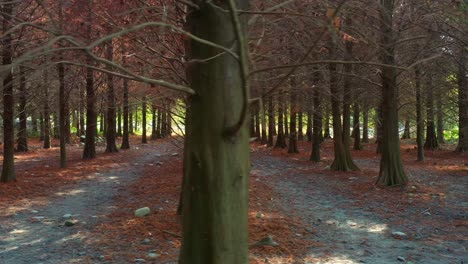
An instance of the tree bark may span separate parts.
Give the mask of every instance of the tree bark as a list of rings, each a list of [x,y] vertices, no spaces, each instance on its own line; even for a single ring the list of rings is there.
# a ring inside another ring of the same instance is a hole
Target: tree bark
[[[462,43],[460,43],[461,47],[459,59],[457,80],[458,78],[458,94],[459,116],[459,135],[458,144],[456,150],[458,152],[468,152],[468,88],[467,71],[468,51],[468,47]]]
[[[43,112],[44,120],[44,137],[43,148],[48,150],[51,146],[50,142],[51,126],[50,114],[49,101],[49,84],[48,71],[46,68],[44,71],[44,81],[43,85],[44,91],[44,110],[43,108],[44,114]]]
[[[405,119],[404,131],[402,137],[402,139],[409,139],[411,138],[410,133],[410,119],[408,118]]]
[[[129,116],[131,116],[129,112],[129,92],[128,81],[127,79],[123,79],[123,133],[121,149],[128,149],[130,148],[129,139],[129,133],[130,135],[129,126]],[[126,55],[124,51],[123,60],[123,65],[126,65]]]
[[[397,185],[405,185],[408,179],[403,167],[400,150],[400,145],[398,129],[398,88],[396,82],[396,73],[395,68],[387,67],[382,67],[382,91],[383,97],[382,101],[383,127],[382,155],[380,165],[380,170],[376,183],[380,185],[392,186]],[[395,39],[392,25],[393,21],[394,0],[380,0],[382,7],[380,13],[382,21],[381,28],[382,33],[381,54],[383,63],[387,65],[395,65]]]
[[[330,128],[330,117],[331,113],[330,112],[330,108],[329,104],[326,104],[325,107],[325,116],[324,129],[324,133],[323,138],[328,139],[332,138],[331,137]]]
[[[297,145],[297,131],[296,124],[298,108],[297,103],[297,96],[296,91],[293,90],[297,88],[296,85],[296,81],[293,76],[291,80],[290,101],[290,115],[289,132],[290,130],[289,136],[288,153],[299,153],[299,151]]]
[[[143,96],[142,101],[142,134],[141,143],[143,144],[147,144],[147,137],[146,128],[147,124],[146,120],[147,108],[146,96]]]
[[[237,122],[243,107],[247,107],[248,102],[244,98],[244,93],[249,94],[248,90],[243,93],[239,61],[228,54],[219,55],[219,49],[194,41],[190,43],[191,59],[203,61],[192,66],[187,70],[192,89],[197,93],[190,98],[190,108],[186,123],[190,125],[186,141],[185,169],[184,176],[186,181],[183,199],[183,236],[179,264],[245,264],[249,263],[248,244],[248,185],[250,164],[249,159],[249,130],[245,119],[239,131],[233,135],[226,135],[226,126],[230,126]],[[205,3],[188,13],[187,21],[193,34],[199,37],[226,47],[231,47],[236,40],[230,16],[223,11],[229,9],[224,2],[216,2],[217,7]],[[239,10],[248,10],[247,0],[237,0]],[[245,39],[246,33],[243,28],[241,35]],[[206,60],[216,55],[216,59]],[[246,16],[238,17],[244,21]]]
[[[157,109],[155,105],[153,103],[152,106],[152,121],[151,128],[152,126],[151,135],[150,137],[153,141],[157,139],[156,122],[157,124]]]
[[[427,82],[426,89],[426,115],[427,119],[426,126],[426,139],[424,144],[424,148],[430,150],[434,150],[439,148],[435,131],[436,129],[435,125],[434,112],[434,108],[433,87],[432,76],[429,75],[432,74],[428,72],[426,78]]]
[[[119,152],[115,142],[116,140],[116,107],[115,96],[113,75],[108,73],[107,78],[107,104],[106,127],[106,131],[105,129],[106,137],[106,148],[105,153]],[[113,61],[113,44],[111,39],[106,46],[106,56],[109,61]],[[108,70],[113,70],[110,66]]]
[[[362,149],[361,142],[360,120],[360,106],[358,101],[356,97],[353,106],[353,130],[354,142],[353,149],[356,150],[360,150]]]
[[[284,98],[283,91],[280,90],[279,95],[280,93],[278,100],[278,133],[275,145],[275,148],[285,148],[287,147],[285,134],[284,133],[284,121],[283,117],[284,111]]]
[[[267,127],[266,117],[266,113],[265,100],[262,100],[261,103],[262,114],[261,119],[261,143],[262,145],[267,144],[268,140],[267,135],[267,130],[266,125]]]
[[[423,139],[424,141],[424,132],[423,128],[424,122],[422,112],[422,104],[420,79],[421,77],[419,68],[415,68],[415,78],[416,100],[416,116],[417,128],[416,132],[417,154],[417,160],[420,161],[424,161],[425,157],[424,156]]]
[[[318,73],[315,78],[315,84],[313,90],[313,108],[314,106],[313,116],[312,149],[310,160],[315,162],[319,162],[321,160],[320,147],[322,140],[322,118],[323,118],[322,114],[321,95],[320,90],[318,86],[318,81],[319,75],[318,77]]]
[[[14,164],[14,110],[13,81],[13,72],[11,68],[13,52],[12,41],[12,33],[4,34],[1,39],[2,49],[2,63],[4,70],[0,71],[0,76],[3,82],[3,152],[3,162],[2,173],[0,178],[0,182],[11,182],[16,181],[16,178]],[[11,2],[2,4],[0,10],[1,10],[0,14],[2,21],[3,34],[12,28],[13,10],[17,2],[13,1]]]
[[[369,109],[367,105],[368,104],[364,104],[363,117],[363,128],[362,143],[368,143],[369,141],[369,132],[368,128],[369,120]]]
[[[19,91],[19,129],[17,135],[18,135],[17,144],[17,152],[28,152],[27,131],[27,116],[26,112],[27,96],[26,84],[25,69],[24,67],[20,67],[20,71],[19,72],[20,76]]]
[[[66,130],[67,120],[68,116],[66,103],[67,99],[65,93],[65,71],[63,63],[58,63],[57,67],[59,82],[59,128],[60,150],[60,168],[66,168],[67,166],[66,140],[67,128]]]
[[[441,91],[439,91],[438,94],[436,101],[437,105],[437,141],[442,144],[445,143],[444,132],[444,119],[443,121],[444,116],[442,100],[443,96]]]
[[[270,97],[266,100],[268,100],[268,136],[267,145],[268,147],[272,147],[274,143],[274,133],[275,135],[274,126],[275,126],[274,121],[274,110],[275,112],[274,106],[273,97]]]

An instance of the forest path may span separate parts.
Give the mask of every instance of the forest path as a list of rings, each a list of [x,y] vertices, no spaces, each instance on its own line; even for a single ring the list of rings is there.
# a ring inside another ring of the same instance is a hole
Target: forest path
[[[276,202],[287,215],[298,216],[304,223],[306,229],[314,231],[303,238],[324,244],[322,247],[312,247],[299,263],[353,264],[358,263],[386,264],[397,263],[422,263],[427,264],[458,263],[466,263],[467,257],[463,244],[452,241],[442,241],[438,243],[429,243],[423,239],[408,239],[415,234],[408,234],[408,238],[396,238],[392,236],[392,232],[404,231],[397,226],[392,226],[389,220],[372,212],[371,208],[380,205],[370,203],[366,201],[362,207],[356,207],[355,200],[339,193],[339,186],[330,175],[323,175],[309,172],[313,169],[317,170],[317,164],[311,163],[306,164],[295,162],[293,158],[286,159],[255,151],[252,155],[252,173],[279,194]],[[394,214],[407,215],[405,211],[399,211]],[[344,176],[353,181],[354,177]],[[418,227],[418,221],[413,224]],[[324,172],[327,168],[322,168]],[[405,210],[414,210],[410,208]]]
[[[96,223],[104,221],[112,221],[105,216],[116,207],[114,197],[121,188],[126,186],[137,180],[145,166],[157,166],[157,162],[169,159],[176,148],[169,142],[165,141],[158,144],[138,145],[136,150],[137,154],[132,154],[132,159],[123,164],[116,164],[115,169],[108,171],[99,171],[73,185],[60,188],[45,206],[30,209],[1,219],[0,224],[0,263],[9,264],[93,263],[85,261],[88,256],[94,259],[98,259],[102,256],[90,256],[97,253],[94,249],[88,248],[83,241],[93,235],[90,231]],[[77,221],[76,225],[68,227],[64,225],[66,214],[71,214],[71,220]],[[125,155],[125,151],[121,151],[118,155]],[[133,211],[138,208],[128,208]]]

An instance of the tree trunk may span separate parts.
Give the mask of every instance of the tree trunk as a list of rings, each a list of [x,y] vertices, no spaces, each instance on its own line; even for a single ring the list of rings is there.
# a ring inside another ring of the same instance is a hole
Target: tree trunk
[[[151,126],[152,128],[151,133],[151,137],[150,137],[153,141],[157,139],[156,125],[157,119],[157,109],[155,105],[153,103],[152,105],[152,122]]]
[[[290,117],[289,132],[290,130],[289,136],[288,153],[299,153],[297,145],[297,137],[296,122],[298,109],[297,102],[297,98],[296,91],[293,90],[296,89],[296,82],[294,78],[291,79],[290,101]]]
[[[60,139],[60,126],[59,115],[55,110],[52,114],[53,122],[53,129],[52,127],[53,133],[53,138],[56,139]],[[59,101],[59,109],[60,107],[60,99]],[[60,109],[59,110],[60,112]]]
[[[396,73],[395,68],[386,67],[382,67],[382,91],[383,97],[382,101],[383,123],[383,131],[382,154],[379,175],[376,182],[377,184],[390,186],[399,185],[405,185],[408,179],[404,170],[401,157],[398,124],[398,88],[396,82]],[[394,5],[394,0],[380,0],[382,7],[380,12],[382,21],[381,27],[382,31],[382,40],[381,53],[383,64],[390,65],[395,65],[395,39],[392,25],[392,21]]]
[[[353,106],[353,130],[354,142],[353,149],[356,150],[360,150],[362,149],[361,142],[360,120],[360,106],[358,101],[356,97]]]
[[[117,107],[117,137],[121,137],[122,135],[122,124],[121,126],[122,120],[122,112],[121,107]]]
[[[278,93],[280,94],[278,100],[278,133],[275,145],[275,148],[285,148],[287,147],[285,134],[284,133],[284,121],[283,117],[284,107],[284,96],[282,90]]]
[[[298,115],[298,140],[302,141],[304,140],[303,125],[303,114],[302,110],[303,109],[299,110]]]
[[[147,108],[146,96],[143,96],[142,101],[142,134],[141,143],[143,144],[147,144],[146,126],[147,126],[146,120]]]
[[[46,68],[44,71],[44,84],[43,82],[44,88],[44,107],[43,112],[44,120],[44,137],[43,148],[48,150],[51,146],[50,142],[51,126],[50,114],[49,101],[49,84],[48,71]]]
[[[318,77],[318,73],[315,78],[315,84],[313,90],[313,108],[314,106],[313,116],[312,149],[310,160],[318,163],[321,159],[320,149],[320,145],[322,141],[322,116],[321,95],[320,90],[318,86],[318,81],[319,75]]]
[[[256,125],[255,132],[255,136],[257,141],[260,141],[261,139],[261,129],[260,124],[261,126],[260,117],[260,107],[261,101],[259,101],[255,107],[254,109],[255,113],[255,127]]]
[[[369,120],[369,109],[367,105],[368,104],[364,104],[363,117],[363,128],[362,143],[368,143],[369,141],[369,132],[368,128]]]
[[[123,79],[123,133],[121,149],[128,149],[130,148],[129,141],[129,133],[130,135],[129,126],[129,116],[131,116],[129,112],[129,94],[128,81],[127,79]],[[126,55],[124,51],[124,54],[122,58],[123,62],[122,61],[123,65],[126,65]]]
[[[128,121],[129,129],[129,133],[130,135],[134,135],[133,117],[132,107],[129,106],[129,123]]]
[[[307,111],[307,115],[306,132],[306,137],[308,142],[311,142],[312,140],[312,125],[313,127],[312,120],[312,116],[313,114],[311,110],[311,106],[309,106]],[[308,102],[312,101],[309,95]]]
[[[44,119],[43,114],[40,110],[39,112],[39,141],[44,141]]]
[[[468,152],[468,87],[467,72],[468,50],[466,46],[467,45],[459,44],[462,45],[458,68],[458,73],[457,77],[458,81],[458,94],[459,116],[459,137],[458,144],[456,150],[458,152]]]
[[[162,138],[161,130],[162,128],[161,129],[162,121],[162,112],[161,107],[158,107],[157,112],[157,129],[156,127],[157,133],[157,138]]]
[[[324,129],[324,133],[323,137],[326,139],[330,139],[331,138],[330,127],[330,117],[331,113],[330,112],[330,108],[329,104],[326,104],[325,107],[325,116]]]
[[[415,71],[415,78],[416,100],[416,116],[417,128],[416,132],[417,154],[417,160],[420,161],[424,161],[425,157],[424,156],[424,150],[423,145],[424,135],[423,137],[424,132],[423,128],[424,122],[422,112],[422,107],[420,77],[420,72],[418,68],[416,68]]]
[[[345,76],[343,89],[344,93],[343,97],[344,101],[343,106],[343,127],[341,121],[341,115],[340,106],[342,97],[338,81],[337,65],[333,63],[329,63],[331,106],[332,110],[333,124],[334,160],[330,167],[331,170],[338,171],[349,171],[358,170],[358,167],[356,166],[351,158],[350,147],[350,89],[351,81],[348,76]],[[332,41],[330,41],[330,59],[336,59],[335,50],[337,45]],[[351,72],[350,65],[346,64],[345,67],[345,72]],[[348,45],[349,45],[347,41],[347,55],[346,59],[349,59],[350,53]]]
[[[274,110],[275,112],[273,98],[274,97],[270,97],[266,100],[268,100],[268,136],[267,145],[268,147],[272,147],[274,143],[274,133],[275,135],[274,128],[275,124],[274,123]]]
[[[80,137],[80,141],[85,134],[85,108],[84,110],[85,91],[81,86],[80,88],[80,92],[79,111],[79,127],[80,127],[78,136]]]
[[[14,164],[14,110],[13,81],[13,72],[11,68],[13,52],[12,39],[12,33],[4,34],[1,39],[2,49],[2,63],[4,70],[0,71],[0,76],[3,82],[3,138],[3,161],[2,174],[0,178],[0,182],[11,182],[16,181],[16,178]],[[4,33],[10,30],[12,26],[11,23],[13,19],[13,11],[16,1],[7,3],[3,3],[0,8],[0,15],[2,20],[3,32]]]
[[[27,135],[27,116],[26,112],[27,96],[26,84],[25,69],[24,67],[20,67],[20,71],[19,72],[20,76],[19,93],[19,129],[17,135],[18,135],[17,144],[17,152],[28,152]]]
[[[190,98],[190,109],[186,122],[190,127],[186,137],[186,165],[184,176],[186,181],[183,199],[183,236],[179,264],[245,264],[249,263],[248,240],[248,187],[250,163],[249,158],[249,136],[247,122],[244,120],[239,132],[233,135],[226,135],[226,126],[230,126],[237,122],[243,107],[247,107],[248,102],[243,98],[244,92],[248,95],[250,91],[242,91],[242,85],[239,61],[228,54],[219,55],[219,49],[192,40],[191,45],[191,59],[205,61],[192,66],[187,70],[191,86],[197,94]],[[216,8],[211,5],[204,4],[188,12],[187,21],[191,27],[191,33],[199,37],[229,48],[235,40],[230,16],[224,12],[228,7],[222,2],[216,2]],[[248,10],[245,0],[238,0],[238,10]],[[241,37],[246,38],[244,29]],[[206,60],[216,55],[216,59]],[[238,17],[244,20],[246,16]]]
[[[426,138],[424,148],[430,150],[434,150],[439,148],[435,131],[436,127],[435,128],[434,109],[433,86],[432,77],[428,71],[426,78],[427,78],[426,93],[426,115],[427,119],[426,128]]]
[[[116,107],[114,86],[113,75],[108,73],[107,78],[107,104],[106,127],[106,148],[105,153],[119,152],[115,142],[116,140]],[[107,44],[106,47],[107,56],[106,56],[109,61],[113,61],[113,44],[111,39]],[[113,70],[110,66],[108,70]]]
[[[289,138],[289,125],[288,118],[289,116],[287,100],[286,98],[284,102],[283,115],[283,119],[284,133],[286,138]]]
[[[267,144],[268,140],[267,135],[267,130],[266,125],[267,127],[266,117],[266,113],[265,100],[262,100],[261,103],[262,104],[261,109],[262,109],[261,124],[262,128],[261,129],[261,143],[262,145]]]
[[[255,137],[255,132],[256,134],[255,127],[255,115],[253,111],[252,110],[250,116],[249,129],[250,137],[253,138]]]
[[[442,144],[445,143],[444,134],[444,119],[443,121],[444,116],[443,109],[442,98],[443,96],[441,91],[439,91],[438,94],[436,101],[437,105],[437,141]]]
[[[58,63],[57,67],[59,82],[59,128],[60,150],[60,168],[66,168],[67,166],[66,140],[67,129],[66,128],[68,115],[67,112],[67,99],[65,93],[65,71],[63,63]]]
[[[376,124],[375,130],[377,134],[376,137],[376,145],[377,143],[376,153],[381,154],[383,150],[383,121],[384,123],[383,116],[383,102],[382,100],[377,108],[377,111],[375,124]]]
[[[411,138],[410,133],[410,119],[408,118],[405,119],[404,131],[402,137],[402,139],[409,139]]]

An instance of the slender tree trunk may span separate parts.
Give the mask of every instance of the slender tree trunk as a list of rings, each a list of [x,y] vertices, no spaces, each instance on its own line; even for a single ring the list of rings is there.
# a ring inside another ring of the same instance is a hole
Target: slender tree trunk
[[[53,135],[54,139],[60,139],[60,122],[59,115],[55,110],[52,114],[53,122]],[[60,99],[59,101],[59,109],[60,107]],[[59,110],[60,112],[60,109]]]
[[[265,100],[262,100],[262,108],[261,106],[262,111],[261,124],[262,128],[261,129],[261,143],[262,145],[267,144],[268,140],[267,135],[267,130],[266,125],[267,127],[266,116],[266,110],[265,103],[264,105]]]
[[[307,118],[306,129],[306,133],[307,141],[310,142],[312,141],[312,125],[313,127],[312,120],[312,116],[313,114],[311,110],[311,108],[309,105],[307,112]],[[312,101],[309,95],[308,102]]]
[[[283,117],[284,107],[284,96],[282,91],[280,91],[278,101],[278,133],[276,141],[275,148],[285,148],[287,147],[285,134],[284,133],[284,121]]]
[[[147,107],[146,96],[143,96],[142,101],[142,137],[141,142],[142,144],[146,144],[147,142],[146,128],[147,124],[146,121]]]
[[[107,78],[107,104],[106,127],[106,131],[105,129],[106,137],[106,148],[105,153],[119,152],[115,142],[116,140],[116,107],[115,96],[113,75],[108,73]],[[113,44],[111,39],[107,44],[106,47],[107,56],[106,56],[109,61],[113,61]],[[109,70],[113,70],[110,67]]]
[[[331,114],[330,112],[330,108],[329,104],[326,104],[325,107],[325,114],[324,131],[324,136],[322,136],[326,139],[330,139],[331,138],[330,127],[330,118]]]
[[[169,102],[168,104],[167,121],[167,136],[170,137],[172,136],[172,102]]]
[[[129,123],[128,121],[129,129],[129,133],[130,135],[134,135],[133,114],[132,107],[129,106],[128,108],[129,110]]]
[[[67,123],[66,119],[68,118],[66,103],[67,99],[65,93],[65,72],[64,65],[61,63],[57,64],[57,68],[59,80],[59,128],[60,150],[60,168],[66,168],[67,166],[66,140],[66,135],[67,131],[66,127]]]
[[[17,152],[28,152],[27,131],[27,116],[26,112],[27,96],[26,84],[25,69],[24,67],[20,67],[20,71],[19,72],[20,76],[19,93],[19,126],[17,144]]]
[[[250,137],[253,138],[255,137],[255,132],[256,134],[255,127],[255,113],[252,111],[250,115],[249,129],[250,133]]]
[[[322,116],[321,95],[320,90],[317,84],[319,80],[318,72],[315,77],[315,85],[313,89],[313,108],[314,106],[313,116],[312,149],[310,160],[315,162],[319,162],[321,160],[320,147],[322,140],[322,121],[323,117]]]
[[[435,123],[434,114],[434,108],[433,87],[432,76],[430,76],[430,73],[427,73],[426,100],[427,121],[426,126],[426,139],[425,141],[424,148],[430,150],[434,150],[439,148],[437,140]]]
[[[396,82],[396,73],[395,68],[387,67],[382,67],[382,91],[383,97],[382,101],[383,123],[383,131],[382,154],[379,175],[376,182],[377,184],[390,186],[397,185],[405,185],[408,179],[404,170],[401,157],[399,136],[398,129],[398,88]],[[394,0],[380,0],[382,7],[380,12],[382,21],[381,27],[382,37],[381,55],[383,59],[382,62],[387,65],[395,65],[395,39],[392,25],[392,21],[394,6]]]
[[[39,141],[44,141],[44,116],[42,112],[40,110],[39,112]]]
[[[97,133],[97,116],[95,106],[95,101],[96,99],[94,87],[94,79],[93,70],[90,68],[86,68],[86,129],[85,144],[83,154],[83,159],[92,159],[96,157],[96,148],[95,141]],[[92,20],[93,9],[92,6],[92,1],[88,1],[88,18],[87,35],[90,40],[92,31],[91,33],[93,23]],[[87,60],[87,64],[92,66],[92,59],[88,55]]]
[[[155,105],[153,103],[152,105],[152,121],[151,126],[152,128],[151,133],[151,137],[150,137],[153,141],[157,139],[156,125],[157,119],[157,109]]]
[[[43,108],[44,114],[43,112],[44,120],[44,137],[43,148],[48,150],[51,146],[50,140],[51,128],[50,112],[49,103],[49,84],[48,71],[46,68],[44,71],[44,81],[43,85],[44,91],[44,110]]]
[[[459,117],[459,135],[458,144],[456,150],[458,152],[468,152],[468,88],[467,71],[468,67],[467,63],[468,59],[468,50],[467,46],[460,43],[461,47],[460,52],[458,68],[458,73],[457,77],[458,81],[458,95]]]
[[[272,147],[274,143],[274,133],[275,135],[274,128],[275,124],[274,123],[274,113],[275,109],[274,108],[273,97],[270,97],[266,100],[268,100],[268,136],[267,145],[268,147]]]
[[[297,145],[297,137],[296,122],[298,109],[297,102],[297,96],[296,91],[293,90],[296,89],[296,82],[294,78],[291,79],[290,101],[290,117],[289,132],[290,130],[289,136],[288,153],[299,153],[299,151]]]
[[[131,116],[129,112],[129,96],[128,81],[127,79],[123,79],[123,133],[121,149],[129,149],[130,147],[129,140],[129,136],[130,132],[129,129],[130,125],[129,118]],[[123,60],[123,65],[126,65],[126,55],[124,51]]]
[[[3,82],[3,141],[3,161],[2,174],[0,178],[0,182],[11,182],[16,181],[16,178],[14,164],[14,102],[13,89],[13,72],[10,66],[12,63],[13,50],[12,43],[12,33],[3,34],[1,41],[2,47],[2,64],[5,69],[0,71],[0,76]],[[7,3],[3,3],[0,8],[0,15],[2,20],[3,32],[4,33],[10,30],[12,26],[13,15],[13,11],[16,1]]]
[[[442,144],[445,143],[444,132],[444,119],[443,121],[444,116],[443,111],[442,97],[442,92],[439,91],[438,94],[436,101],[437,105],[437,141]]]
[[[162,112],[160,106],[157,110],[157,138],[162,138],[161,130],[162,116]]]
[[[416,115],[417,129],[416,133],[417,153],[417,160],[420,161],[424,161],[425,157],[424,156],[424,150],[423,145],[424,135],[423,137],[424,132],[423,128],[424,122],[422,112],[422,104],[420,78],[421,78],[420,73],[420,71],[417,67],[415,70],[415,78],[416,100]]]
[[[36,110],[32,110],[31,113],[32,132],[33,132],[36,136],[39,131],[37,120],[37,114]]]
[[[257,139],[257,141],[260,141],[261,139],[261,131],[260,124],[261,126],[260,117],[260,107],[261,102],[258,102],[254,109],[255,109],[255,127],[256,125],[255,132],[255,136]]]
[[[85,97],[85,90],[81,87],[80,86],[80,91],[79,112],[79,127],[80,127],[78,136],[80,137],[80,141],[82,137],[85,136],[85,109],[84,105]]]
[[[284,101],[285,102],[283,110],[283,118],[284,128],[285,132],[284,133],[286,138],[289,138],[289,116],[287,100],[286,98]]]
[[[405,120],[404,131],[402,137],[402,139],[409,139],[411,138],[410,133],[410,119],[407,117]]]
[[[376,137],[376,145],[377,143],[376,153],[381,154],[383,150],[383,133],[384,135],[383,126],[383,121],[384,123],[383,117],[384,119],[383,112],[383,102],[381,101],[379,106],[377,108],[376,122],[376,126],[375,130],[377,134]]]
[[[303,116],[302,107],[300,111],[299,109],[298,116],[298,140],[302,141],[304,140],[303,125]]]
[[[186,182],[184,187],[182,220],[183,236],[179,264],[245,264],[249,263],[248,244],[248,206],[249,158],[249,133],[246,119],[236,135],[225,136],[226,127],[235,124],[239,119],[242,107],[247,107],[247,102],[243,97],[244,93],[249,94],[249,90],[242,92],[239,61],[228,54],[219,55],[219,49],[198,42],[191,41],[191,59],[205,61],[192,66],[188,70],[189,80],[197,95],[192,97],[186,123],[190,125],[186,142],[186,158],[184,175]],[[236,39],[229,15],[223,11],[229,9],[225,2],[217,2],[218,9],[206,3],[188,12],[187,22],[191,25],[191,33],[199,37],[226,47],[232,46]],[[237,0],[239,10],[248,10],[247,0]],[[242,38],[246,37],[245,30],[241,31]],[[217,55],[215,60],[206,60]],[[246,16],[238,17],[244,21]]]
[[[368,143],[369,141],[369,132],[368,128],[369,120],[369,109],[367,105],[365,104],[364,103],[363,118],[363,128],[362,143]]]
[[[117,107],[117,137],[122,137],[122,112],[121,107]]]
[[[361,142],[360,120],[360,106],[358,101],[356,97],[353,106],[353,127],[354,135],[353,133],[354,138],[354,142],[353,149],[356,150],[360,150],[362,149]]]

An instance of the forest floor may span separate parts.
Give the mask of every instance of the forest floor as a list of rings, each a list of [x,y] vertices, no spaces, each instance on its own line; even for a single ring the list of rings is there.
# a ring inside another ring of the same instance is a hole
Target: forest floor
[[[458,263],[467,263],[468,214],[467,210],[468,156],[456,154],[448,150],[427,152],[424,164],[416,162],[414,145],[409,141],[402,144],[404,164],[410,178],[410,184],[404,188],[382,188],[374,185],[379,166],[379,156],[375,154],[375,146],[370,144],[360,151],[353,151],[353,157],[361,170],[356,172],[333,172],[327,169],[333,158],[331,142],[325,142],[322,147],[323,162],[315,163],[308,161],[310,143],[300,142],[300,153],[292,155],[281,149],[273,149],[257,144],[251,145],[252,165],[250,192],[249,233],[252,244],[270,234],[279,246],[251,247],[251,263]],[[131,150],[102,155],[103,147],[98,148],[98,158],[90,161],[80,160],[82,149],[78,144],[69,146],[69,167],[62,171],[59,167],[57,142],[50,151],[41,149],[38,142],[31,140],[31,152],[16,154],[17,183],[0,185],[0,263],[10,264],[89,263],[177,263],[177,256],[180,245],[180,218],[175,213],[180,192],[182,165],[182,151],[167,139],[142,145],[134,137]],[[146,206],[151,209],[150,215],[140,218],[134,217],[134,210]],[[67,219],[75,225],[65,226]]]

